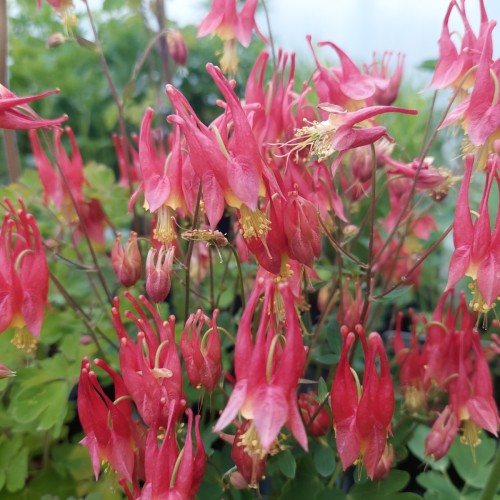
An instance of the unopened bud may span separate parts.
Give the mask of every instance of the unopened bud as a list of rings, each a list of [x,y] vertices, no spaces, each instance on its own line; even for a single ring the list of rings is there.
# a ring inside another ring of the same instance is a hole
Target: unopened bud
[[[8,378],[13,377],[16,375],[16,372],[11,370],[6,366],[0,363],[0,379]]]
[[[188,51],[186,43],[182,34],[179,30],[173,30],[167,33],[168,48],[170,56],[175,63],[181,66],[185,66],[187,61]]]
[[[61,33],[54,33],[49,36],[47,40],[47,44],[48,48],[54,48],[59,46],[65,43],[66,39],[64,35]]]
[[[163,246],[158,252],[154,247],[149,250],[146,261],[146,291],[153,302],[160,303],[164,301],[170,292],[171,284],[171,276],[173,264],[174,252],[174,246],[167,249]],[[156,264],[154,263],[154,259],[158,253]]]
[[[125,244],[124,249],[122,246],[122,237],[121,233],[118,234],[111,253],[111,258],[114,271],[119,280],[124,286],[129,287],[135,284],[141,276],[142,270],[142,261],[137,238],[137,233],[132,231],[129,238]]]

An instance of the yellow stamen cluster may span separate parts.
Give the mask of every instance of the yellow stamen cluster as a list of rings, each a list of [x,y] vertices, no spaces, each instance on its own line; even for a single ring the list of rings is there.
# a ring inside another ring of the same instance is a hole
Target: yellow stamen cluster
[[[484,300],[478,288],[476,280],[468,284],[468,288],[469,288],[472,294],[473,299],[469,302],[469,306],[476,312],[480,314],[485,314],[495,307],[495,303],[488,305]]]
[[[223,49],[222,56],[220,60],[221,69],[223,73],[233,75],[237,73],[239,62],[240,61],[237,52],[236,39],[232,38],[233,39],[223,40]]]
[[[258,209],[254,211],[250,210],[246,205],[242,205],[240,209],[240,221],[239,219],[242,234],[245,239],[258,238],[264,238],[271,227],[271,223],[263,212]]]
[[[413,386],[409,386],[405,389],[404,398],[405,402],[405,406],[409,413],[412,415],[418,414],[425,407],[426,403],[426,396],[424,391],[420,388]]]
[[[432,190],[431,195],[434,200],[439,202],[443,200],[447,196],[450,189],[456,180],[456,178],[452,176],[452,172],[450,169],[443,167],[438,168],[439,173],[443,176],[444,180],[439,186]]]
[[[37,346],[38,342],[38,338],[34,337],[31,333],[26,325],[15,328],[15,334],[11,342],[16,348],[23,351],[27,353],[31,353],[36,351]]]
[[[320,122],[307,122],[311,125],[298,129],[296,132],[295,137],[289,144],[293,146],[293,151],[299,151],[309,146],[310,148],[309,156],[317,156],[319,161],[322,161],[332,155],[335,151],[332,145],[332,139],[337,127],[330,119]]]
[[[469,417],[468,419],[464,420],[462,434],[460,437],[460,441],[461,443],[469,446],[472,454],[473,462],[476,463],[475,449],[481,442],[479,435],[482,429],[476,425]]]
[[[167,245],[167,246],[175,240],[177,236],[172,219],[171,211],[170,207],[163,205],[158,209],[157,216],[157,223],[155,228],[153,232],[153,237],[161,243]]]

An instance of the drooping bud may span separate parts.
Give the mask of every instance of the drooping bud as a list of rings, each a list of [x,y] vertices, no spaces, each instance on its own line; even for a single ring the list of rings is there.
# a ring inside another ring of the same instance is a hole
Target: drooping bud
[[[457,434],[459,426],[459,422],[456,416],[449,406],[446,406],[434,423],[430,432],[426,437],[425,442],[425,451],[427,455],[431,456],[436,460],[438,460],[444,456],[448,451]]]
[[[164,301],[170,292],[171,284],[171,277],[174,253],[174,246],[167,249],[163,245],[158,252],[155,247],[149,250],[146,261],[146,291],[153,302],[160,303]],[[154,259],[157,253],[158,253],[156,264],[154,263]]]
[[[293,193],[288,200],[284,213],[284,229],[287,240],[290,256],[301,263],[310,267],[313,265],[314,257],[319,257],[321,253],[321,241],[319,223],[317,217],[316,210],[313,204],[296,193]]]
[[[125,247],[122,246],[122,234],[118,233],[117,237],[113,246],[111,254],[111,258],[114,272],[119,280],[125,287],[129,287],[135,284],[142,274],[142,261],[137,238],[137,233],[132,231],[129,238],[125,244]]]
[[[47,44],[48,48],[55,48],[65,43],[66,39],[66,37],[61,33],[57,32],[50,35],[49,36],[47,40]]]
[[[185,66],[187,61],[188,51],[187,45],[181,32],[177,29],[167,32],[167,38],[169,54],[173,61],[177,64],[181,66]]]
[[[5,365],[0,363],[0,379],[13,377],[16,376],[16,372],[11,370]]]

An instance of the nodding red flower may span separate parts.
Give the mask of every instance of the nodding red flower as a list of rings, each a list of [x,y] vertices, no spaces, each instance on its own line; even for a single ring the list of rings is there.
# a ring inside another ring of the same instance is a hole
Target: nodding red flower
[[[89,359],[85,357],[82,362],[78,390],[77,406],[79,417],[85,436],[80,443],[88,448],[96,480],[99,477],[101,462],[108,462],[113,469],[123,478],[137,485],[137,475],[143,475],[140,466],[141,461],[139,457],[142,448],[141,437],[144,430],[132,417],[132,406],[129,398],[121,398],[128,393],[122,380],[103,360],[95,360],[95,364],[103,369],[111,376],[115,386],[115,402],[111,400],[102,389],[92,368]]]
[[[196,452],[193,448],[192,432],[193,424],[193,414],[191,409],[186,410],[188,420],[185,440],[183,448],[179,449],[175,425],[176,405],[171,403],[169,410],[168,420],[164,429],[153,427],[149,429],[146,440],[145,461],[145,482],[141,490],[140,500],[173,499],[180,499],[193,500],[201,483],[205,469],[206,461],[206,455],[199,429],[200,416],[196,415],[194,424],[196,444]],[[163,437],[159,446],[159,435]]]
[[[190,383],[195,387],[202,387],[211,392],[215,388],[219,381],[222,370],[221,361],[221,351],[219,334],[216,322],[218,310],[214,310],[212,318],[207,317],[200,309],[196,314],[190,315],[183,330],[180,341],[180,348]],[[209,327],[201,338],[202,329],[205,324]]]
[[[151,129],[154,113],[153,109],[147,108],[142,121],[139,137],[139,160],[142,176],[142,182],[131,198],[130,205],[134,203],[139,193],[144,190],[144,208],[157,215],[157,224],[154,230],[154,238],[163,244],[169,245],[177,238],[175,226],[171,221],[176,209],[183,209],[187,207],[183,192],[182,161],[180,137],[180,132],[177,126],[172,137],[170,154],[167,156],[160,136],[155,142],[155,136]]]
[[[473,295],[472,305],[474,310],[484,314],[491,309],[500,293],[500,233],[500,223],[498,219],[493,232],[491,229],[488,202],[493,180],[496,176],[495,172],[496,164],[492,164],[492,168],[487,174],[487,178],[476,221],[472,221],[469,199],[469,191],[474,161],[474,155],[467,155],[465,163],[465,173],[463,182],[458,195],[453,226],[453,236],[455,249],[450,261],[448,277],[447,289],[451,289],[465,274],[474,280],[471,287]]]
[[[391,75],[389,67],[393,54],[390,52],[385,52],[379,61],[375,52],[373,55],[373,61],[371,65],[364,65],[366,73],[371,76],[375,85],[375,91],[373,95],[373,102],[377,105],[391,105],[397,98],[402,77],[404,58],[404,54],[398,54],[397,57],[396,67]]]
[[[249,46],[254,29],[264,42],[268,44],[267,40],[258,28],[255,21],[255,16],[258,0],[246,0],[239,14],[236,8],[236,0],[213,0],[211,9],[207,16],[203,19],[198,28],[198,37],[203,37],[209,34],[217,35],[223,42],[224,46],[223,56],[221,60],[221,66],[224,72],[233,74],[236,73],[239,61],[236,51],[236,41],[238,41],[245,47]]]
[[[111,253],[111,260],[115,274],[121,283],[127,287],[133,286],[139,279],[142,273],[142,260],[138,244],[137,235],[134,231],[132,231],[129,238],[125,244],[125,247],[122,246],[122,234],[118,233],[117,237],[113,246]]]
[[[162,321],[157,312],[144,295],[139,297],[142,307],[130,293],[124,292],[125,296],[132,304],[136,312],[125,311],[125,316],[133,321],[137,326],[138,331],[136,343],[129,336],[123,324],[119,311],[119,299],[115,297],[112,312],[112,317],[114,326],[120,341],[120,348],[119,353],[122,376],[126,386],[136,405],[140,416],[148,426],[157,428],[161,426],[166,427],[168,418],[168,411],[171,401],[176,401],[176,419],[180,416],[185,406],[185,398],[182,389],[182,372],[181,365],[174,339],[175,325],[175,317],[171,315],[167,321]],[[152,316],[154,321],[150,322],[147,312]]]
[[[118,184],[125,187],[129,186],[131,182],[135,182],[141,179],[138,153],[128,138],[113,133],[112,137],[118,162],[119,172],[119,179]]]
[[[483,0],[479,0],[481,19],[480,28],[478,36],[475,35],[469,23],[465,10],[465,2],[461,2],[451,1],[444,18],[441,34],[439,41],[439,57],[431,84],[437,89],[442,89],[448,87],[454,88],[459,85],[465,90],[472,86],[474,82],[474,73],[469,70],[478,64],[485,38],[491,37],[491,32],[488,32],[488,18],[484,6]],[[463,22],[465,30],[463,36],[460,36],[461,42],[460,52],[452,41],[449,26],[449,20],[454,8],[458,10]],[[461,81],[465,76],[465,81]]]
[[[280,189],[272,172],[266,164],[254,137],[248,117],[233,89],[233,85],[223,75],[220,69],[207,63],[207,71],[212,77],[222,93],[226,101],[224,114],[208,127],[201,122],[184,96],[171,85],[167,85],[167,93],[178,114],[168,116],[168,121],[176,123],[184,134],[188,148],[188,157],[193,168],[201,182],[205,212],[213,231],[223,215],[226,204],[239,210],[239,217],[243,235],[246,239],[254,237],[263,239],[269,230],[269,221],[259,207],[259,197],[266,194],[266,183],[281,195]]]
[[[30,352],[35,349],[42,325],[45,313],[45,306],[47,301],[49,272],[44,252],[42,239],[36,222],[33,216],[27,212],[23,202],[19,200],[21,209],[16,210],[9,200],[4,200],[10,211],[4,217],[0,232],[0,302],[0,333],[12,326],[15,330],[15,335],[12,342],[17,348]]]
[[[365,369],[363,379],[363,386],[361,395],[358,381],[354,379],[349,362],[349,351],[355,341],[355,334],[345,328],[341,330],[344,340],[341,355],[333,383],[331,393],[332,411],[338,451],[341,459],[344,470],[355,462],[361,456],[369,478],[374,479],[378,465],[386,447],[387,436],[391,431],[391,422],[394,411],[394,392],[388,363],[382,339],[378,333],[372,332],[366,340],[363,328],[359,324],[355,329],[362,343],[365,355]],[[377,372],[377,359],[380,368]]]
[[[104,233],[106,218],[99,200],[94,198],[88,199],[84,196],[83,186],[89,183],[85,178],[83,171],[83,160],[77,144],[75,136],[70,127],[65,127],[64,131],[68,136],[71,148],[71,155],[67,153],[62,142],[63,130],[58,128],[54,130],[54,144],[56,167],[49,160],[38,138],[37,132],[33,130],[29,132],[30,140],[39,176],[44,189],[44,197],[46,203],[50,200],[61,213],[68,225],[75,229],[78,238],[84,227],[90,239],[98,245],[104,245],[105,237]]]
[[[146,290],[151,300],[156,303],[160,303],[164,301],[170,292],[171,286],[171,278],[174,254],[175,250],[173,246],[167,249],[162,245],[159,250],[152,247],[149,251],[146,260]],[[156,256],[156,265],[154,260]]]
[[[399,373],[400,383],[404,393],[405,405],[410,413],[417,413],[425,409],[427,401],[427,392],[430,387],[430,381],[425,378],[427,363],[427,350],[420,347],[416,329],[417,323],[414,319],[412,311],[410,309],[410,316],[412,320],[412,328],[410,341],[407,347],[402,336],[402,326],[403,314],[399,313],[397,319],[396,332],[394,342],[394,347],[396,356],[396,360],[400,368]]]
[[[58,89],[47,91],[43,93],[32,96],[24,97],[18,97],[6,87],[0,84],[0,128],[19,130],[25,130],[46,127],[55,127],[68,118],[64,115],[59,118],[50,120],[41,118],[26,104],[28,103],[59,92]]]
[[[336,169],[345,153],[350,150],[362,146],[372,144],[383,137],[390,139],[384,126],[378,125],[373,125],[373,119],[376,115],[393,112],[416,115],[418,111],[390,106],[370,106],[350,112],[338,105],[325,103],[319,105],[320,109],[328,113],[328,119],[321,122],[313,122],[306,126],[297,130],[295,138],[288,142],[293,151],[299,151],[309,146],[310,156],[317,156],[320,162],[335,153],[339,152],[332,166],[332,172],[335,173]],[[373,126],[359,126],[370,122]]]
[[[298,381],[304,370],[306,358],[301,332],[292,292],[288,283],[284,282],[277,286],[272,280],[260,279],[257,283],[243,313],[238,330],[235,351],[235,364],[236,384],[226,406],[214,428],[214,432],[219,432],[233,421],[238,413],[253,422],[244,436],[245,442],[254,443],[254,454],[258,448],[268,452],[275,442],[282,427],[287,426],[304,450],[308,449],[307,436],[299,412],[296,393]],[[260,303],[261,294],[264,293],[260,320],[255,340],[252,340],[252,327],[254,313]],[[284,337],[285,345],[280,344]]]

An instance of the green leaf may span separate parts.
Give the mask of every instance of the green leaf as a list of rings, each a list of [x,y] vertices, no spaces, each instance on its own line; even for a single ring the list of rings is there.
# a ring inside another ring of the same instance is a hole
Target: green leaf
[[[69,384],[65,381],[53,381],[41,386],[30,386],[22,389],[14,394],[9,410],[14,419],[20,423],[28,423],[36,421],[36,431],[42,431],[54,428],[54,434],[58,434],[63,423],[67,410],[68,397],[70,390]]]
[[[417,483],[427,489],[425,496],[426,499],[441,500],[452,500],[461,498],[460,493],[458,490],[443,473],[436,471],[428,471],[430,472],[423,473],[417,476]]]
[[[295,479],[296,469],[296,463],[295,458],[289,450],[285,450],[285,451],[279,454],[277,458],[278,465],[280,470],[287,478],[291,479]]]
[[[16,491],[22,488],[27,475],[27,465],[28,449],[23,446],[22,436],[18,434],[8,439],[3,438],[0,442],[0,491],[5,486],[10,491]]]
[[[319,402],[323,401],[327,396],[329,392],[327,385],[323,377],[320,377],[318,381],[318,398]]]
[[[317,471],[321,476],[325,477],[329,477],[334,472],[336,463],[335,457],[335,453],[331,447],[320,444],[313,452],[313,459],[315,467]]]
[[[430,428],[424,425],[418,425],[415,429],[411,438],[408,443],[408,447],[413,454],[423,462],[435,470],[444,471],[449,467],[449,460],[447,456],[445,456],[438,461],[436,461],[431,457],[427,456],[425,453],[425,439],[430,430]]]
[[[355,484],[349,492],[349,498],[357,500],[364,500],[368,498],[371,500],[379,500],[390,498],[398,498],[394,495],[401,491],[406,486],[410,479],[409,472],[397,470],[392,470],[386,479],[373,481],[368,480]]]
[[[297,472],[294,479],[288,482],[283,489],[279,498],[289,500],[302,500],[305,498],[315,498],[325,488],[317,476],[312,458],[309,454],[301,456],[297,464]]]
[[[483,488],[489,476],[496,448],[495,441],[485,435],[480,445],[474,448],[475,462],[472,450],[458,441],[455,441],[450,449],[449,456],[456,470],[463,480],[470,486],[478,488]]]
[[[12,457],[6,472],[6,489],[11,492],[15,492],[23,489],[28,475],[28,459],[29,451],[27,447],[22,447],[16,455]]]
[[[340,355],[336,354],[325,354],[317,357],[316,360],[319,363],[330,366],[338,363],[340,358]]]

